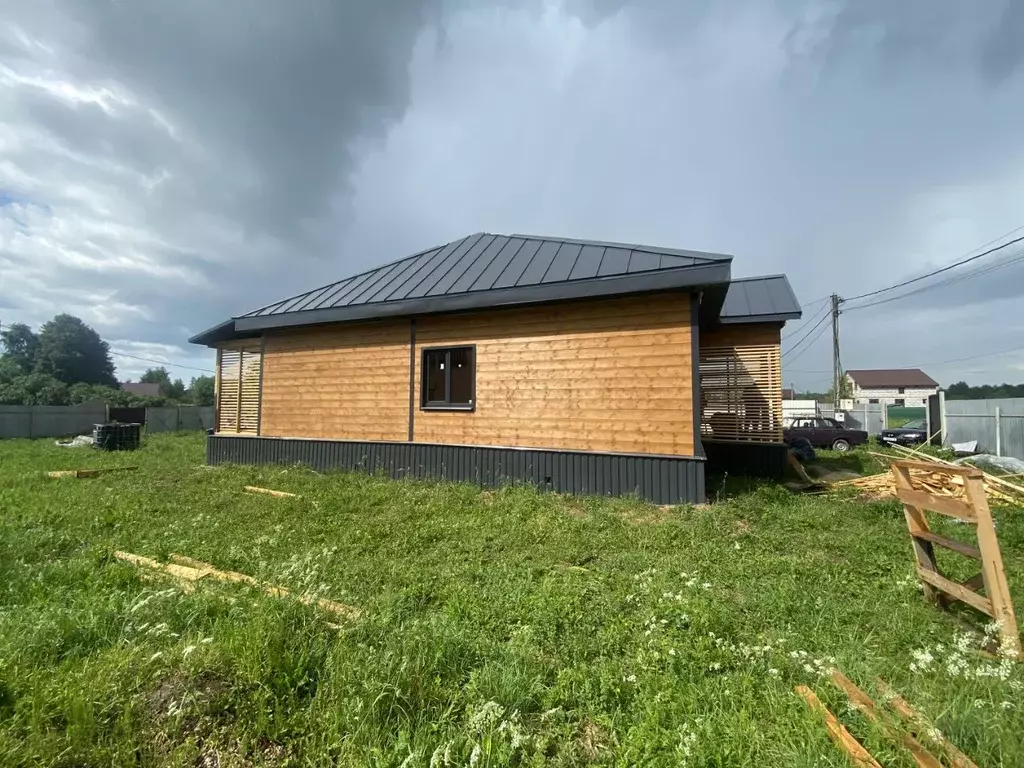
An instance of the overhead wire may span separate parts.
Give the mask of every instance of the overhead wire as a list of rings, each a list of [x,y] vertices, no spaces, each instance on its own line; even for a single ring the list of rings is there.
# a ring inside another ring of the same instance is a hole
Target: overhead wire
[[[954,263],[932,271],[920,276],[886,287],[855,296],[845,297],[843,301],[853,301],[873,296],[919,282],[933,276],[944,273],[963,265],[977,260],[992,254],[1024,240],[1024,236],[1019,237],[997,246],[986,250],[981,253],[964,258]],[[995,242],[1024,228],[1024,224],[1014,230],[990,242]]]
[[[208,374],[215,372],[211,369],[205,369],[148,358],[133,355],[112,350],[111,354],[115,356],[129,358],[135,360],[157,364],[163,366],[190,370]]]
[[[809,318],[786,334],[781,337],[783,341],[797,334],[812,320]],[[801,310],[807,310],[807,313],[813,316],[817,312],[811,312],[809,308],[815,306],[823,301],[827,301],[832,296],[826,296],[822,298],[801,306]]]
[[[790,358],[790,362],[798,358],[807,351],[812,348],[814,343],[828,328],[828,326],[822,326],[816,335],[811,340],[809,344],[797,353],[794,357]],[[785,360],[785,352],[781,357]],[[827,314],[823,320],[827,318]]]
[[[830,317],[831,312],[827,311],[821,315],[821,316],[816,324],[786,351],[781,354],[783,359],[797,349],[824,321]]]
[[[1024,249],[1016,251],[1013,257],[1005,261],[974,270],[962,275],[956,275],[932,284],[926,285],[896,296],[880,299],[876,301],[845,308],[844,311],[852,311],[880,305],[908,298],[926,291],[954,284],[979,277],[1024,261]]]

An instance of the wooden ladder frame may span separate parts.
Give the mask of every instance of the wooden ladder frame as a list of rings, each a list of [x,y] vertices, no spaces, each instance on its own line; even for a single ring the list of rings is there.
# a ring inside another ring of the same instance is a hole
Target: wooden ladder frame
[[[944,605],[951,599],[964,602],[999,623],[1003,649],[1016,651],[1019,658],[1021,645],[1000,551],[984,487],[983,474],[979,469],[912,460],[894,460],[891,465],[898,497],[903,504],[907,526],[913,543],[917,574],[922,583],[926,600]],[[915,488],[911,476],[911,469],[963,477],[964,495],[962,499],[939,496]],[[981,573],[963,582],[956,582],[944,576],[936,564],[934,550],[936,545],[980,562]],[[976,527],[978,543],[977,547],[934,533],[929,528],[925,513],[930,511],[964,521]]]

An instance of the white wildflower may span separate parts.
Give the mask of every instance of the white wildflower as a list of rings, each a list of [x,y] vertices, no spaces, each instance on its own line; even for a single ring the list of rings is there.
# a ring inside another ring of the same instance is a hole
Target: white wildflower
[[[771,676],[776,677],[780,675],[780,671],[778,669],[774,668],[769,668],[767,673]]]
[[[631,674],[624,678],[626,682],[632,683],[636,683],[637,679],[636,675],[635,674]]]
[[[670,656],[674,656],[676,655],[676,651],[674,648],[670,648],[668,652]]]
[[[1013,703],[1010,701],[1002,701],[1000,705],[1004,710],[1008,710],[1012,708],[1013,708]]]
[[[183,657],[186,658],[195,650],[196,646],[192,645],[188,645],[183,650]]]
[[[479,744],[476,744],[472,750],[469,762],[469,766],[476,766],[479,762],[481,758],[482,754],[482,750]]]
[[[206,637],[199,641],[203,644],[208,644],[212,643],[213,639],[212,637]]]
[[[709,582],[703,582],[702,587],[706,590],[708,590],[712,588],[712,584]]]

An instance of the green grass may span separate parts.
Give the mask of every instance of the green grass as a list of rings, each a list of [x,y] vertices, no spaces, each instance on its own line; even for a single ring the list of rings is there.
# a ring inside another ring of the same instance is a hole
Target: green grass
[[[55,447],[51,441],[0,443],[0,766],[251,765],[439,766],[456,765],[846,766],[818,719],[792,691],[808,683],[885,766],[912,766],[911,759],[855,714],[819,670],[834,664],[870,692],[877,674],[887,679],[981,765],[1024,765],[1022,665],[984,660],[954,647],[962,628],[952,617],[925,604],[914,581],[902,513],[894,502],[861,503],[851,495],[806,497],[763,483],[702,508],[663,509],[632,499],[566,498],[518,487],[483,493],[470,485],[393,481],[357,474],[319,474],[299,468],[202,467],[202,435],[151,437],[137,453],[114,455]],[[361,618],[343,622],[295,600],[269,597],[243,585],[204,583],[188,595],[172,582],[142,580],[137,569],[111,557],[119,549],[162,559],[177,552],[360,608]],[[998,529],[1013,594],[1024,595],[1024,513],[999,509]],[[130,464],[141,469],[92,479],[49,480],[43,470]],[[246,483],[293,491],[303,498],[283,499],[243,494]],[[926,649],[934,659],[923,671],[914,660]]]

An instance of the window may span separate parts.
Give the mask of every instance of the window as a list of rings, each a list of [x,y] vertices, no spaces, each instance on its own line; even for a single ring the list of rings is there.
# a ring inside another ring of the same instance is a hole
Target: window
[[[218,350],[217,407],[217,433],[259,434],[261,395],[261,370],[262,358],[261,345],[257,344],[238,348],[223,348]]]
[[[444,348],[430,348],[423,351],[421,371],[422,379],[421,407],[427,409],[473,410],[475,403],[475,347],[471,346]]]
[[[898,390],[898,394],[905,394],[905,387],[899,387]]]
[[[898,398],[894,400],[894,405],[898,407],[904,407],[905,405],[905,399],[903,398]]]
[[[868,402],[870,404],[879,404],[879,399],[875,398],[873,399],[869,399]]]

